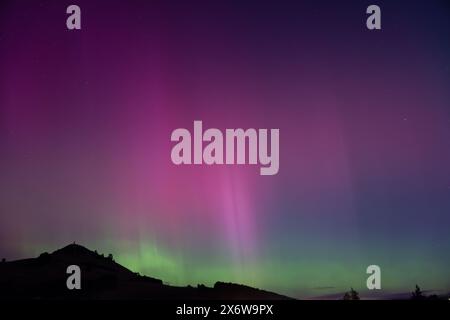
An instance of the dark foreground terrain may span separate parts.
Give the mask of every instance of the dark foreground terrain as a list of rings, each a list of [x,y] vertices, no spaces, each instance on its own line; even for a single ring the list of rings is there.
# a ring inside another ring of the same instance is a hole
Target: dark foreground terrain
[[[196,286],[178,287],[163,284],[162,280],[140,275],[131,271],[115,262],[111,256],[106,257],[77,244],[71,244],[52,253],[43,253],[39,257],[8,262],[4,261],[0,262],[0,299],[151,299],[170,300],[174,299],[185,300],[197,299],[202,300],[252,299],[259,300],[278,300],[289,299],[288,297],[242,285],[218,282],[212,288],[201,285]],[[65,272],[69,265],[78,265],[81,270],[81,290],[69,290],[66,285],[67,278],[71,276]]]

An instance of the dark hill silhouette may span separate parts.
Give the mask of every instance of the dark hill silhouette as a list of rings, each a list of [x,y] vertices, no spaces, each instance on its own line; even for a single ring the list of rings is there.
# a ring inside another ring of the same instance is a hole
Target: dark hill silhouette
[[[201,285],[196,286],[178,287],[163,284],[162,280],[140,275],[135,273],[115,262],[110,254],[106,257],[77,244],[72,244],[51,253],[43,253],[39,257],[8,262],[0,262],[0,299],[159,299],[163,300],[172,299],[184,300],[189,299],[246,299],[277,300],[290,298],[270,292],[238,284],[218,282],[212,288]],[[78,265],[81,269],[81,290],[68,290],[66,286],[67,277],[66,270],[69,265]]]

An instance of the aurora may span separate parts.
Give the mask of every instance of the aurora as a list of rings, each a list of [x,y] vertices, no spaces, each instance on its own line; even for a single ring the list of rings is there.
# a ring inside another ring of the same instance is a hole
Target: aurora
[[[234,282],[298,298],[340,298],[352,287],[364,298],[411,292],[417,283],[422,289],[444,293],[450,291],[450,121],[450,19],[446,1],[408,1],[408,11],[403,1],[382,1],[383,29],[375,31],[366,29],[366,5],[357,1],[141,1],[109,1],[106,10],[101,1],[76,0],[83,12],[81,30],[66,30],[66,1],[27,1],[1,0],[0,13],[0,261],[36,257],[43,252],[51,252],[73,241],[114,257],[116,262],[135,272],[160,279],[172,285],[214,285],[215,281]],[[226,165],[226,129],[253,128],[259,140],[259,128],[267,130],[266,148],[276,140],[269,135],[271,128],[279,129],[279,170],[275,175],[261,176],[261,169],[276,170],[274,157],[271,166],[261,164],[258,151],[249,153],[247,144],[245,164],[239,164]],[[175,129],[185,128],[191,137],[191,165],[175,165],[171,158],[174,146],[182,141],[170,141]],[[368,291],[366,269],[375,264],[381,269],[381,290]],[[207,129],[220,129],[206,138],[223,137],[222,149],[203,138]],[[192,121],[201,120],[206,130],[196,136]],[[208,165],[205,159],[225,163]]]

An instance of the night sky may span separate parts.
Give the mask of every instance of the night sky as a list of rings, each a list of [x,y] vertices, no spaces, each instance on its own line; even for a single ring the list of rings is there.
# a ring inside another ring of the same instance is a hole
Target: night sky
[[[115,260],[134,271],[160,278],[173,285],[210,284],[220,280],[241,283],[300,298],[329,297],[354,287],[366,298],[366,267],[374,263],[382,268],[382,295],[412,291],[417,283],[424,289],[442,293],[450,291],[450,6],[447,1],[265,1],[42,1],[0,0],[0,257],[8,260],[30,257],[76,242],[105,253],[113,253]],[[258,165],[176,166],[171,162],[171,132],[177,128],[193,129],[193,120],[202,120],[204,128],[280,128],[280,171],[274,176],[260,176]],[[82,30],[69,31],[66,27],[66,7],[72,3],[81,6]],[[366,28],[366,7],[378,3],[382,12],[382,30],[370,31]]]

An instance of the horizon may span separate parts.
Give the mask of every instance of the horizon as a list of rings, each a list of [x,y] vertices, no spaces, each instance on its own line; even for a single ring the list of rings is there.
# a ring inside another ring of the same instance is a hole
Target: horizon
[[[144,276],[150,277],[161,280],[163,284],[178,287],[184,287],[205,285],[212,288],[217,283],[228,283],[242,285],[279,294],[284,295],[291,298],[303,300],[342,300],[344,294],[351,289],[355,288],[359,294],[359,298],[366,300],[383,300],[387,299],[392,300],[409,300],[417,284],[411,285],[411,291],[404,291],[400,292],[396,291],[392,292],[388,292],[384,290],[380,292],[374,292],[365,288],[362,290],[356,287],[348,286],[345,291],[334,292],[321,295],[307,296],[301,293],[297,296],[295,294],[290,294],[276,291],[265,288],[257,287],[247,283],[240,283],[219,279],[214,280],[210,283],[199,282],[197,283],[181,283],[177,284],[171,283],[162,278],[156,277],[152,274],[145,274],[131,268],[123,264],[115,258],[115,254],[108,252],[102,252],[97,249],[92,248],[80,243],[74,241],[61,247],[51,250],[43,251],[32,257],[23,257],[10,260],[3,258],[2,262],[14,262],[23,260],[39,258],[43,254],[47,253],[52,254],[74,245],[87,250],[92,253],[107,259],[110,254],[112,255],[113,261],[126,268],[132,272]],[[421,288],[423,293],[428,295],[433,294],[445,297],[450,295],[450,290],[436,290],[425,288]],[[316,288],[319,289],[336,289],[333,287],[325,287],[323,288]]]

